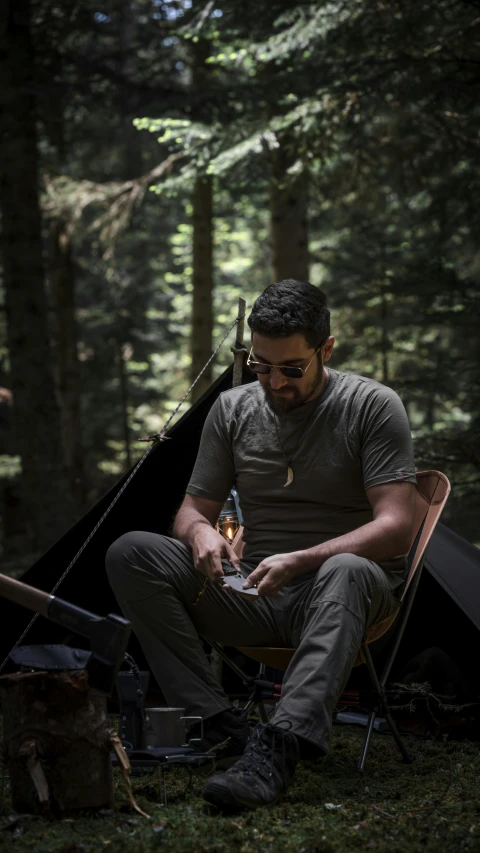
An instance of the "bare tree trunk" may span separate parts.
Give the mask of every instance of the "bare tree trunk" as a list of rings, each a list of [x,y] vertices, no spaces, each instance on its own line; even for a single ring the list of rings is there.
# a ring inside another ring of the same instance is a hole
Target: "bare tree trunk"
[[[40,211],[38,196],[38,163],[35,106],[32,94],[34,63],[29,24],[30,0],[7,0],[2,10],[4,32],[6,41],[0,73],[4,104],[0,131],[0,202],[3,236],[2,242],[9,346],[17,446],[22,459],[23,487],[33,542],[36,547],[47,549],[66,529],[74,519],[73,502],[63,461],[60,409],[55,392],[52,351],[49,343]]]
[[[191,341],[191,381],[194,380],[209,358],[212,352],[213,314],[213,181],[211,176],[199,175],[196,180],[193,193],[193,287]],[[211,46],[209,39],[200,38],[192,44],[192,90],[196,92],[204,90],[209,81],[209,71],[206,60],[210,54]],[[193,403],[207,390],[212,381],[212,366],[209,366],[193,390],[192,397]]]
[[[71,490],[78,510],[85,510],[87,490],[83,460],[81,412],[80,373],[77,351],[75,301],[75,271],[71,241],[61,210],[50,221],[48,263],[47,274],[53,313],[53,331],[55,342],[54,349],[56,366],[55,375],[61,411],[61,422],[64,459]],[[51,68],[45,91],[40,93],[37,99],[37,110],[50,143],[56,149],[58,169],[65,169],[67,150],[63,99],[48,93],[49,86],[55,91],[55,76]]]
[[[382,382],[387,385],[389,381],[389,361],[388,356],[390,348],[390,343],[388,331],[388,305],[385,292],[382,290],[381,303],[381,348],[382,370]]]
[[[287,141],[273,153],[272,179],[270,188],[271,246],[272,280],[276,281],[291,278],[308,281],[309,265],[307,220],[308,194],[308,181],[305,172],[292,176],[286,171],[294,164],[296,157],[290,151]]]
[[[49,275],[54,309],[55,337],[58,389],[61,402],[61,416],[64,459],[71,488],[80,508],[85,506],[87,490],[86,486],[82,446],[80,376],[77,348],[75,308],[75,277],[71,243],[62,222],[57,220],[53,225],[51,231],[51,266]]]
[[[136,115],[131,96],[121,93],[118,103],[120,163],[120,171],[124,180],[130,180],[142,173],[141,136],[134,126],[133,121]],[[135,43],[137,24],[137,0],[123,0],[119,7],[119,37],[120,59],[119,70],[121,78],[128,80],[133,78],[136,64]],[[115,341],[116,362],[118,371],[121,412],[121,429],[125,451],[126,469],[132,468],[131,430],[129,420],[129,384],[127,366],[130,348],[120,340]]]
[[[437,349],[435,358],[436,362],[434,375],[424,395],[425,415],[425,421],[430,431],[434,429],[436,418],[436,412],[437,392],[442,386],[442,377],[444,380],[444,355],[441,349]]]
[[[191,348],[192,357],[191,368],[191,382],[195,378],[210,356],[212,351],[213,313],[213,267],[212,210],[213,206],[212,193],[212,178],[208,177],[196,179],[193,197],[193,290]],[[199,398],[210,385],[212,380],[212,369],[210,365],[195,387],[192,393],[193,402]]]
[[[117,340],[115,343],[119,375],[120,394],[121,402],[122,429],[125,447],[127,469],[132,468],[131,439],[128,411],[129,400],[128,385],[128,377],[126,369],[126,361],[123,347]]]
[[[137,114],[131,96],[122,92],[118,102],[118,115],[120,119],[120,137],[119,142],[122,160],[121,170],[123,178],[127,180],[134,178],[142,174],[141,135],[133,125],[133,120]],[[135,38],[137,26],[137,0],[123,0],[119,5],[119,27],[120,71],[121,79],[130,80],[134,78],[136,54]]]

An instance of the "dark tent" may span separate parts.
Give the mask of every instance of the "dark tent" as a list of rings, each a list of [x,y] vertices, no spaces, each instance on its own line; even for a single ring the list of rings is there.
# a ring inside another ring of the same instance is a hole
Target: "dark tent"
[[[436,528],[426,553],[425,566],[406,632],[400,649],[399,667],[421,650],[435,646],[441,648],[456,661],[470,687],[470,692],[476,696],[480,691],[480,677],[476,663],[480,653],[480,550],[440,522]],[[455,500],[453,490],[450,500]]]
[[[231,387],[233,368],[229,368],[191,409],[168,431],[171,440],[155,445],[58,589],[58,596],[99,614],[118,610],[104,572],[104,557],[109,545],[124,532],[137,529],[168,533],[174,515],[183,497],[196,456],[203,424],[210,407],[221,392]],[[439,646],[472,676],[468,660],[476,659],[480,648],[480,551],[440,523],[435,532],[427,553],[426,566],[398,658],[398,671],[404,662],[426,647]],[[128,472],[93,508],[23,575],[22,581],[50,592],[56,583],[129,477]],[[31,613],[0,598],[0,662],[4,659],[31,619]],[[72,645],[83,645],[79,637],[65,637],[65,629],[39,617],[23,642],[28,643],[68,642]],[[137,643],[133,639],[131,651],[142,666],[144,662]],[[244,381],[251,381],[251,375],[244,375]],[[471,686],[477,691],[478,687],[474,679]]]
[[[480,631],[480,550],[440,523],[433,538],[427,554],[425,563],[430,573],[442,588],[468,617],[478,631]]]

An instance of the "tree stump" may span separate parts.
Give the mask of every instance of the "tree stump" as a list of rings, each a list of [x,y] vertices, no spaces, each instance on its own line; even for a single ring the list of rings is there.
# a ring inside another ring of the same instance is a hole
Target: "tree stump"
[[[106,697],[89,687],[87,671],[82,670],[57,673],[43,671],[11,674],[0,678],[4,731],[4,751],[11,782],[13,806],[17,812],[50,812],[54,814],[63,814],[75,809],[112,807],[114,798],[111,761],[110,757],[111,745],[107,713]]]

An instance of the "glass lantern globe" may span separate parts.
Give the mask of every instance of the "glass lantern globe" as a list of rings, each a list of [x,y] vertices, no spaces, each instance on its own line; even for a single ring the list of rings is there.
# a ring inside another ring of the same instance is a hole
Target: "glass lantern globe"
[[[231,492],[219,515],[216,526],[217,531],[221,533],[227,541],[232,542],[234,539],[236,533],[240,526],[240,522],[235,497]]]

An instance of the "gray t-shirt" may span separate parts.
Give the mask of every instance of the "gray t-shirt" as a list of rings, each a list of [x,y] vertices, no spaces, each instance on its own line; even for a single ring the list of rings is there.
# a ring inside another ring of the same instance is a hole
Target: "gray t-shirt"
[[[223,503],[233,486],[237,489],[243,514],[245,546],[242,559],[254,565],[268,555],[305,549],[351,531],[371,521],[374,516],[365,490],[372,486],[393,481],[416,482],[411,433],[405,409],[397,394],[391,389],[367,378],[329,369],[327,384],[315,399],[280,417],[274,415],[259,382],[241,386],[221,394],[212,407],[205,423],[198,454],[187,492]],[[286,487],[287,461],[281,449],[275,426],[275,416],[281,442],[288,459],[297,444],[292,460],[294,481]],[[404,558],[382,564],[399,575],[405,572]]]

